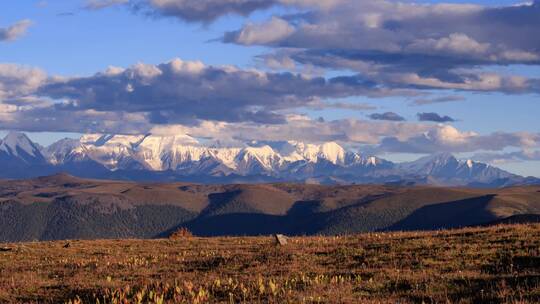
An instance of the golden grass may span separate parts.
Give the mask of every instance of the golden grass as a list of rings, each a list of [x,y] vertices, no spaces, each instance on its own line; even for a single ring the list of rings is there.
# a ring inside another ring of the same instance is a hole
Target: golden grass
[[[338,237],[306,237],[290,238],[288,246],[276,247],[272,237],[236,238],[188,238],[159,240],[70,241],[69,248],[64,248],[65,242],[22,243],[1,245],[14,250],[0,252],[0,302],[73,303],[334,303],[540,303],[540,225],[514,225],[435,232],[391,233],[375,233]]]

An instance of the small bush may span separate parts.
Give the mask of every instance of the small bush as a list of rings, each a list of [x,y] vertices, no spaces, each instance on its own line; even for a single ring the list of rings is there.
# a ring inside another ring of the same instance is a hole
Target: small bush
[[[181,228],[180,228],[174,232],[168,237],[171,239],[182,239],[189,238],[193,237],[193,234],[187,228],[183,227]]]

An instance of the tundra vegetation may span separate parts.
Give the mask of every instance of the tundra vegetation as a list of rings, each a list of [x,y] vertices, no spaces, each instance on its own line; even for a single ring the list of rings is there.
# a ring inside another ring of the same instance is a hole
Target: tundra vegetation
[[[540,224],[522,224],[428,232],[400,232],[372,233],[332,237],[290,237],[286,246],[276,246],[272,237],[236,237],[198,238],[182,232],[170,239],[150,240],[123,240],[69,241],[70,246],[65,246],[66,242],[43,242],[2,244],[8,250],[0,252],[0,302],[55,303],[423,303],[538,303],[540,299]]]

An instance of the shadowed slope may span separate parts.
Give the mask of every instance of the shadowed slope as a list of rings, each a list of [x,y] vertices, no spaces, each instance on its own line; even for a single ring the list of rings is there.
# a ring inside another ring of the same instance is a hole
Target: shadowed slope
[[[53,176],[24,180],[0,181],[0,241],[40,240],[78,238],[148,238],[167,235],[181,227],[187,227],[197,235],[208,236],[235,235],[255,235],[279,233],[294,235],[307,235],[320,234],[331,235],[384,230],[420,230],[476,225],[520,214],[540,214],[540,187],[521,187],[488,190],[459,188],[366,186],[333,186],[290,184],[230,185],[202,185],[178,183],[142,183],[92,180],[77,178],[64,174],[58,174]]]

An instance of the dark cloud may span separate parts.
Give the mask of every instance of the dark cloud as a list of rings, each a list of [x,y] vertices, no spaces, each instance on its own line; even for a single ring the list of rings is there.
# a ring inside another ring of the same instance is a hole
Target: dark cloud
[[[419,98],[414,100],[412,104],[418,106],[432,104],[441,103],[454,102],[463,101],[467,100],[462,96],[452,95],[450,96],[444,96],[432,98]]]
[[[455,122],[456,120],[451,117],[447,116],[442,116],[436,113],[430,112],[426,112],[428,113],[418,113],[417,116],[419,121],[427,121],[443,123],[448,122]]]
[[[155,16],[174,17],[187,22],[201,22],[206,23],[211,22],[223,16],[231,14],[246,16],[257,10],[266,9],[280,2],[277,0],[131,0],[130,3],[133,9]]]
[[[253,70],[245,70],[233,67],[221,67],[207,66],[199,62],[187,62],[177,59],[167,63],[156,65],[138,64],[125,70],[116,68],[88,77],[52,80],[37,91],[40,96],[65,101],[55,107],[64,111],[94,110],[99,111],[118,111],[147,113],[153,122],[162,124],[179,123],[188,124],[200,119],[233,122],[284,123],[284,115],[279,112],[302,107],[314,107],[322,105],[321,99],[346,97],[363,95],[375,97],[401,93],[378,87],[371,82],[354,77],[339,77],[328,79],[289,73],[270,73]],[[345,104],[334,104],[335,107],[345,107]],[[351,104],[350,108],[357,107]]]
[[[32,24],[33,23],[29,20],[22,20],[8,27],[4,28],[0,28],[0,41],[11,41],[15,40],[26,33],[28,29]]]
[[[538,30],[540,26],[540,4],[526,4],[501,7],[461,4],[442,4],[420,5],[416,3],[400,3],[392,1],[367,1],[343,0],[327,9],[313,7],[307,13],[281,17],[279,23],[270,21],[259,25],[248,24],[240,30],[225,34],[223,41],[245,45],[262,44],[280,49],[287,48],[297,49],[289,58],[300,64],[308,64],[334,69],[356,70],[380,85],[418,89],[445,89],[469,91],[499,91],[507,93],[526,93],[539,91],[537,80],[513,75],[502,75],[477,68],[485,66],[517,64],[540,65],[540,40]],[[268,28],[274,28],[273,35],[269,35]],[[299,1],[291,1],[297,6]]]
[[[256,11],[278,6],[294,8],[281,16],[276,15],[261,23],[246,22],[243,28],[223,34],[223,42],[247,45],[263,45],[275,48],[276,56],[264,56],[265,62],[272,68],[298,69],[297,65],[302,65],[357,72],[360,79],[372,81],[378,86],[390,89],[429,90],[433,89],[488,92],[496,91],[509,94],[540,93],[540,80],[497,72],[490,72],[489,68],[495,65],[505,66],[519,64],[536,66],[540,64],[540,7],[538,3],[507,6],[488,6],[465,4],[420,4],[415,2],[339,0],[157,0],[90,0],[87,6],[91,8],[101,8],[124,3],[133,10],[154,16],[174,17],[189,22],[209,23],[222,16],[232,14],[246,16]],[[290,56],[284,57],[281,50],[296,50]],[[430,100],[419,100],[418,104],[428,104]]]
[[[376,113],[369,115],[369,118],[373,120],[377,120],[396,121],[405,121],[405,118],[393,112],[387,112],[383,113]]]
[[[62,17],[70,17],[75,16],[75,13],[71,12],[61,12],[63,13],[59,13],[55,16]]]

